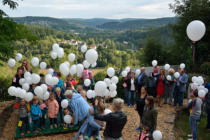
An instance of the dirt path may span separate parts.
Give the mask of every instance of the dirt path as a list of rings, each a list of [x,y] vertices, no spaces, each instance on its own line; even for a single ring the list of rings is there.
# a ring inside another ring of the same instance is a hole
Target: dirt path
[[[161,131],[163,134],[163,140],[175,140],[174,131],[174,129],[175,111],[174,107],[172,107],[168,105],[164,105],[164,106],[160,108],[156,108],[158,109],[158,125],[157,129]],[[128,117],[128,121],[123,131],[124,139],[127,140],[137,140],[138,138],[138,133],[135,129],[138,127],[139,123],[139,118],[138,113],[133,109],[135,108],[130,108],[126,106],[125,105],[124,110]],[[10,140],[14,139],[14,132],[16,127],[17,121],[17,117],[16,117],[18,114],[17,110],[16,110],[12,112],[11,116],[8,120],[2,132],[2,136],[3,136],[0,140]],[[26,138],[22,140],[72,140],[75,134],[76,133],[68,133],[66,134],[61,134],[46,136],[35,137],[31,138]],[[1,116],[0,116],[1,119],[3,117]]]

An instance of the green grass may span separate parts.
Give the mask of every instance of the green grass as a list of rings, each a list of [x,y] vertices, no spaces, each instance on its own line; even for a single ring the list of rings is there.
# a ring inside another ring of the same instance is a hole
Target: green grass
[[[175,121],[175,126],[176,132],[178,137],[184,139],[182,140],[187,140],[188,138],[187,134],[191,134],[190,126],[189,121],[189,115],[188,110],[184,110],[180,112],[177,114],[176,123]],[[198,138],[196,139],[201,140],[210,140],[210,132],[209,132],[205,129],[206,123],[206,117],[207,116],[203,115],[201,120],[202,121],[198,123],[198,133],[197,131]]]

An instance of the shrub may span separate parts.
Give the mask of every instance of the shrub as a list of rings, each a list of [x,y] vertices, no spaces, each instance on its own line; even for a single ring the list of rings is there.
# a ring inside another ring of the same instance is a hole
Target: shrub
[[[210,62],[204,62],[200,67],[200,72],[207,75],[210,75]]]

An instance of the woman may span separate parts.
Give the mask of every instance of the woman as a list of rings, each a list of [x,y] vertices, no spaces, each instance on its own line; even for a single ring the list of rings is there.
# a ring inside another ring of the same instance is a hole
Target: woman
[[[161,107],[162,98],[164,94],[165,88],[165,78],[166,80],[165,75],[165,71],[166,70],[162,69],[161,68],[160,73],[157,80],[157,89],[156,87],[157,98],[158,106]]]
[[[167,78],[166,82],[166,86],[164,98],[164,104],[167,104],[168,97],[169,95],[169,105],[172,105],[172,101],[174,92],[175,84],[176,81],[174,76],[175,70],[171,68],[169,70],[169,75],[171,76],[171,80],[168,80]]]
[[[136,95],[136,85],[135,74],[136,73],[132,72],[130,77],[131,78],[127,80],[127,88],[129,92],[128,95],[128,106],[134,106],[135,99]]]
[[[113,112],[106,115],[99,115],[99,114],[95,112],[94,115],[95,119],[106,122],[106,126],[104,132],[104,140],[122,140],[122,131],[127,121],[127,117],[125,113],[123,111],[122,113],[123,104],[124,106],[124,101],[122,99],[118,98],[117,98],[113,100],[112,108]]]
[[[18,68],[22,68],[25,74],[26,70],[27,72],[31,72],[32,74],[32,70],[28,61],[27,60],[23,60],[22,65]]]
[[[137,99],[136,104],[136,111],[138,112],[140,120],[140,124],[141,123],[143,115],[144,108],[145,104],[145,100],[147,96],[146,86],[145,88],[144,85],[141,89],[141,95],[139,99]],[[140,127],[136,128],[137,131],[141,130],[140,129]]]
[[[21,87],[22,89],[22,87],[19,82],[20,79],[24,77],[23,74],[23,69],[22,68],[18,68],[17,71],[16,75],[14,76],[12,82],[12,86],[19,87]]]
[[[123,78],[123,84],[122,85],[124,89],[124,97],[125,103],[129,104],[129,100],[128,95],[128,93],[129,95],[127,86],[128,76],[127,76]]]
[[[154,107],[154,98],[151,96],[147,96],[145,101],[145,105],[146,105],[144,108],[144,109],[141,126],[143,128],[144,126],[148,126],[150,128],[151,132],[152,133],[155,129],[156,131],[157,121],[157,116],[158,112],[157,111]]]

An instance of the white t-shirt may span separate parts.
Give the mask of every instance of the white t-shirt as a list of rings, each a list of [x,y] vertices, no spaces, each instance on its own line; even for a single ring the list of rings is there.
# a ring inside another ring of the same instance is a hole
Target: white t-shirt
[[[135,79],[131,79],[131,89],[129,90],[134,91],[135,91],[135,87],[134,82]]]

